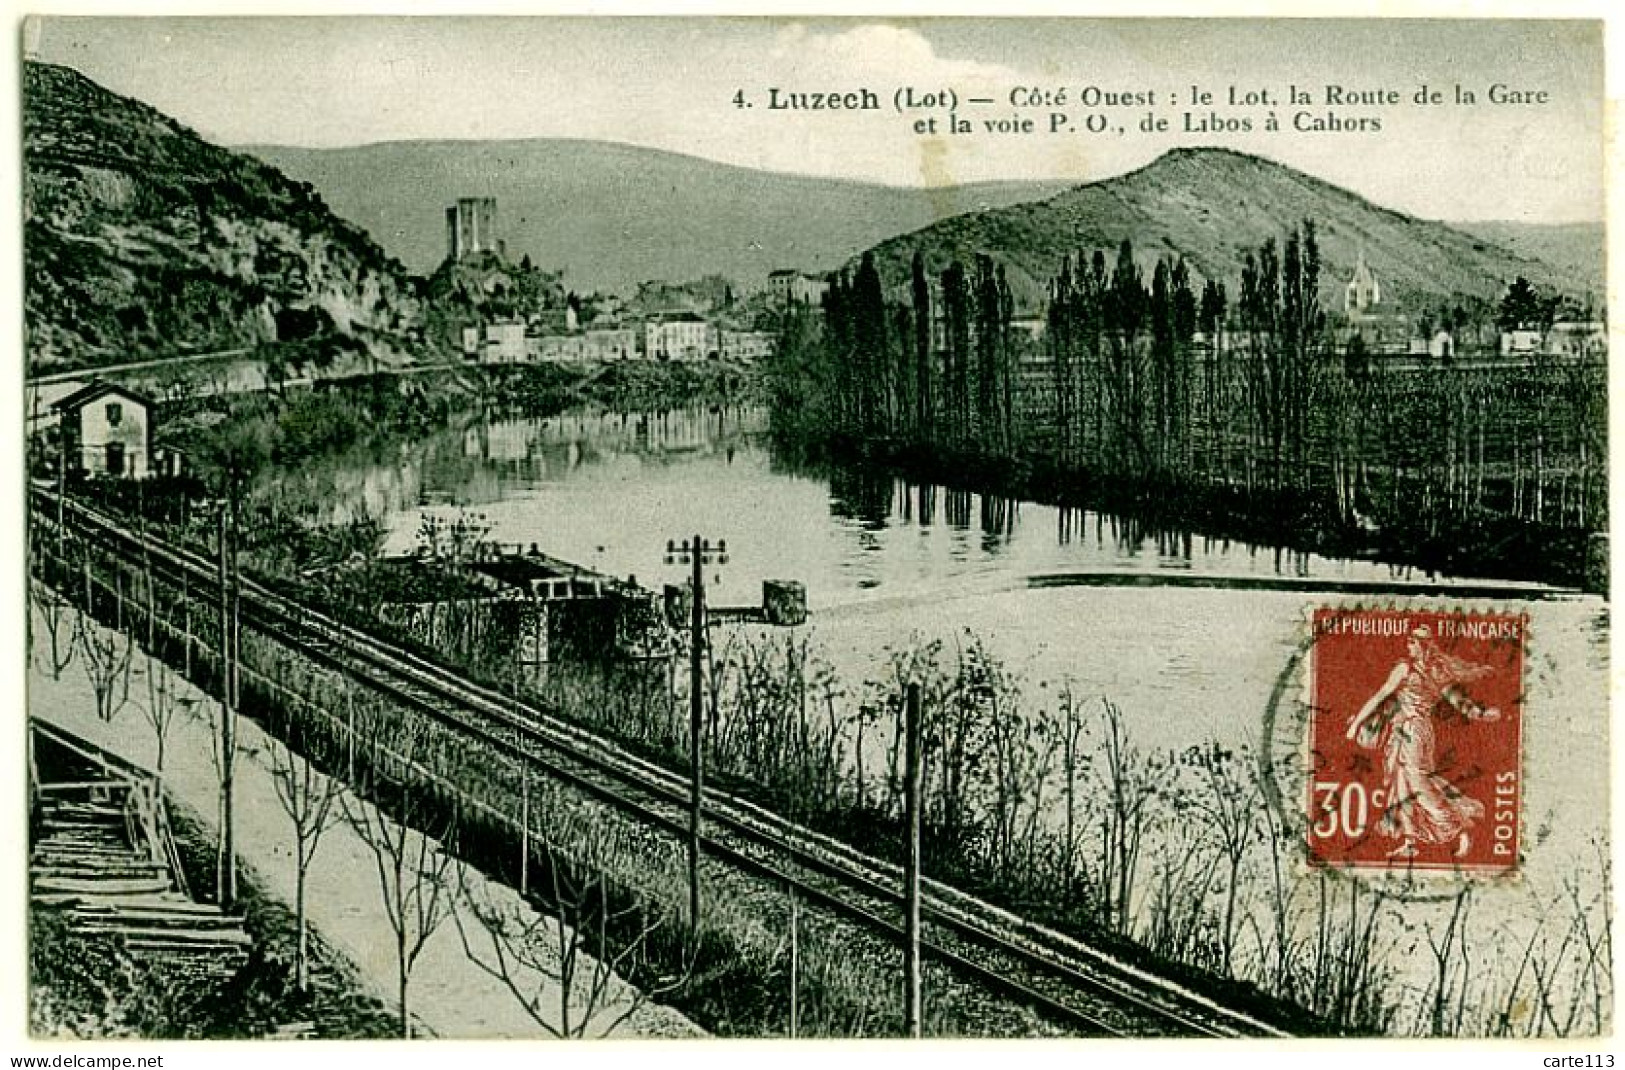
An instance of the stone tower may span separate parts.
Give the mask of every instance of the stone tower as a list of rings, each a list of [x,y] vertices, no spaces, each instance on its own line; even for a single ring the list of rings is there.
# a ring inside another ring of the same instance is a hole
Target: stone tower
[[[462,198],[446,209],[447,233],[447,256],[455,262],[477,252],[499,252],[499,244],[496,231],[496,202],[494,198]]]

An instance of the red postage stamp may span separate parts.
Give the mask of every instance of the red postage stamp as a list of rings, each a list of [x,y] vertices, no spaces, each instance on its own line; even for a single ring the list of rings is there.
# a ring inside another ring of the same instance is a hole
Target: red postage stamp
[[[1307,809],[1310,860],[1319,865],[1363,868],[1507,872],[1518,866],[1522,788],[1521,733],[1526,616],[1510,614],[1464,614],[1439,611],[1322,609],[1315,611],[1310,683],[1312,710]]]

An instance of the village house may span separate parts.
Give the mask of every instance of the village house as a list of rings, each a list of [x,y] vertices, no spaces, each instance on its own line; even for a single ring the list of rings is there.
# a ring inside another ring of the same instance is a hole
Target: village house
[[[525,323],[517,321],[487,323],[483,327],[469,326],[462,329],[462,348],[466,358],[484,363],[519,363],[529,360]]]
[[[719,351],[722,359],[742,363],[751,363],[771,357],[774,351],[775,339],[773,333],[760,331],[720,330],[719,335]]]
[[[1448,330],[1438,329],[1430,336],[1415,336],[1410,340],[1409,353],[1413,356],[1424,356],[1432,359],[1449,360],[1456,354],[1456,348],[1453,335]]]
[[[1550,355],[1558,357],[1584,358],[1601,356],[1606,350],[1606,325],[1600,321],[1582,320],[1559,320],[1552,323],[1545,336],[1545,350]]]
[[[699,315],[691,312],[663,313],[646,321],[644,353],[647,359],[661,361],[702,361],[714,357],[717,348],[712,325]]]
[[[1502,332],[1500,339],[1500,355],[1505,356],[1530,356],[1540,353],[1544,346],[1544,337],[1542,332],[1537,329],[1520,329]]]
[[[105,381],[95,381],[62,399],[53,406],[58,412],[64,462],[68,470],[91,477],[145,479],[152,474],[152,401],[140,393]]]
[[[555,334],[542,334],[532,339],[532,348],[536,359],[543,362],[565,363],[578,362],[613,362],[633,359],[636,355],[636,334],[631,328],[596,328],[573,333]]]
[[[1527,326],[1501,332],[1499,346],[1501,356],[1531,357],[1541,355],[1557,358],[1578,359],[1599,357],[1606,352],[1605,338],[1606,330],[1604,323],[1595,321],[1573,320],[1557,320],[1543,330]]]
[[[809,274],[794,270],[783,269],[771,272],[769,276],[769,287],[776,304],[786,306],[792,304],[815,305],[820,304],[829,285],[823,277]]]

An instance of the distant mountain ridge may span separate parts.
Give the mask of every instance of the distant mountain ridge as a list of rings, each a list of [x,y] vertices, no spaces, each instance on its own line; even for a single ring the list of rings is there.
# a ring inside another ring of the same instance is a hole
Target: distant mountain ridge
[[[25,314],[30,371],[39,372],[249,346],[273,340],[291,323],[322,323],[373,357],[391,358],[409,346],[419,317],[414,285],[405,271],[358,228],[335,216],[311,187],[295,182],[258,160],[215,146],[147,104],[117,95],[68,67],[27,61],[23,73],[24,252]]]
[[[421,346],[423,316],[417,280],[445,257],[445,207],[462,196],[496,196],[499,230],[514,261],[528,253],[540,267],[564,270],[569,288],[632,291],[640,281],[725,275],[749,291],[780,267],[833,270],[874,249],[886,282],[900,292],[916,247],[934,270],[985,251],[1004,264],[1021,304],[1036,311],[1063,257],[1132,240],[1144,264],[1161,255],[1184,257],[1197,281],[1217,277],[1233,287],[1245,254],[1304,219],[1316,221],[1323,257],[1323,300],[1334,309],[1357,257],[1364,255],[1392,305],[1407,310],[1465,297],[1494,301],[1514,275],[1576,296],[1602,290],[1602,225],[1443,224],[1409,217],[1288,166],[1224,148],[1179,148],[1130,173],[1080,185],[1064,181],[993,183],[919,190],[754,170],[667,152],[596,141],[404,142],[328,150],[258,147],[251,156],[213,145],[148,105],[114,94],[69,68],[30,61],[23,68],[25,312],[31,370],[41,371],[259,344],[310,311],[374,355],[398,356]]]
[[[1453,225],[1406,216],[1304,172],[1255,156],[1220,148],[1175,149],[1136,171],[1087,183],[1058,180],[915,189],[755,170],[654,149],[590,140],[533,139],[510,141],[416,141],[331,149],[254,146],[245,148],[320,191],[324,199],[416,272],[429,273],[445,255],[444,207],[462,196],[495,196],[499,229],[513,258],[527,253],[540,265],[563,270],[569,288],[629,291],[646,279],[685,280],[716,272],[747,289],[760,287],[769,271],[790,266],[819,272],[853,264],[864,249],[876,248],[889,284],[900,283],[898,252],[922,244],[938,269],[951,252],[967,259],[984,250],[1004,262],[1025,305],[1036,306],[1062,255],[1131,239],[1148,263],[1158,255],[1184,255],[1198,278],[1217,277],[1233,285],[1245,253],[1304,218],[1316,219],[1326,266],[1324,299],[1333,303],[1362,251],[1394,302],[1410,304],[1497,298],[1515,273],[1568,293],[1602,288],[1601,227],[1546,228],[1505,224]]]
[[[916,189],[755,170],[665,151],[603,141],[545,138],[507,141],[410,141],[331,149],[247,145],[241,149],[312,185],[335,210],[366,229],[376,241],[418,274],[429,274],[446,255],[444,208],[460,197],[496,197],[498,229],[512,258],[528,254],[539,266],[562,270],[571,289],[631,292],[640,281],[684,281],[715,273],[730,277],[744,290],[761,288],[775,269],[831,270],[878,241],[961,214],[1051,196],[1075,184],[1068,181],[997,182],[931,189]]]
[[[1157,257],[1184,257],[1196,280],[1219,279],[1234,293],[1246,254],[1272,238],[1280,243],[1289,229],[1306,219],[1315,221],[1322,258],[1322,299],[1328,308],[1341,308],[1341,292],[1361,255],[1378,277],[1386,304],[1415,313],[1429,305],[1466,298],[1495,300],[1517,274],[1555,290],[1577,294],[1587,287],[1571,271],[1438,222],[1418,219],[1376,204],[1352,192],[1285,165],[1225,148],[1178,148],[1127,174],[1081,185],[1047,199],[954,218],[880,242],[873,250],[884,281],[895,293],[903,290],[914,251],[921,250],[931,271],[940,271],[952,257],[967,262],[985,252],[1004,265],[1019,303],[1036,310],[1064,256],[1101,248],[1111,254],[1125,238],[1133,242],[1137,257],[1147,268]]]

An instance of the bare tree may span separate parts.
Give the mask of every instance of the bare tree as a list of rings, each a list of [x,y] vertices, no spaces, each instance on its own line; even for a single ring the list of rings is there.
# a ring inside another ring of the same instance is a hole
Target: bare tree
[[[215,773],[218,789],[216,797],[218,828],[224,830],[229,819],[229,811],[227,791],[228,770],[233,770],[242,748],[236,733],[222,732],[222,718],[231,716],[229,705],[223,700],[189,702],[183,701],[179,704],[187,714],[205,728],[210,744],[210,761]],[[223,834],[216,839],[216,889],[217,901],[224,905],[229,901],[228,893],[235,885],[234,873],[228,876],[226,840]]]
[[[393,933],[396,953],[400,1027],[402,1038],[410,1038],[409,983],[412,969],[430,937],[454,910],[454,896],[448,882],[454,859],[445,846],[453,830],[448,819],[439,842],[412,826],[426,823],[433,817],[424,792],[410,782],[416,763],[412,757],[419,743],[419,734],[394,724],[390,736],[377,735],[370,753],[376,769],[390,755],[400,764],[399,780],[381,774],[371,777],[373,800],[392,806],[393,816],[346,793],[339,798],[346,821],[373,853],[386,918]]]
[[[691,957],[677,975],[664,975],[652,984],[635,987],[624,980],[630,973],[643,971],[656,933],[669,920],[639,901],[622,906],[613,902],[607,884],[597,871],[573,863],[550,845],[546,848],[551,884],[538,913],[517,898],[471,887],[465,870],[460,870],[464,902],[474,923],[465,925],[461,911],[455,919],[469,961],[504,985],[539,1027],[559,1039],[603,1038],[610,1035],[653,999],[682,987],[693,973]]]
[[[180,683],[158,658],[148,652],[145,658],[144,670],[147,695],[146,702],[139,707],[149,726],[153,729],[156,747],[154,772],[161,777],[165,766],[168,736],[175,718],[183,708],[194,701],[182,695]]]
[[[149,549],[144,549],[141,577],[145,595],[142,609],[146,624],[144,671],[146,690],[146,703],[140,707],[144,717],[153,731],[156,745],[155,771],[161,778],[165,765],[168,736],[175,717],[192,700],[182,696],[180,683],[156,654],[159,648],[157,619],[158,613],[156,587]]]
[[[1081,834],[1079,827],[1078,790],[1080,774],[1088,766],[1088,757],[1084,750],[1085,726],[1072,684],[1069,680],[1063,685],[1058,701],[1060,718],[1059,735],[1062,751],[1064,814],[1064,834],[1060,862],[1061,889],[1069,899],[1076,884],[1078,850]]]
[[[340,782],[317,771],[310,759],[272,737],[270,741],[270,765],[279,802],[291,821],[294,835],[295,887],[295,910],[297,933],[296,958],[296,984],[300,991],[306,990],[308,983],[308,927],[306,907],[306,894],[308,873],[324,832],[339,820],[341,815],[332,806],[342,793]]]
[[[1610,957],[1607,950],[1612,940],[1610,861],[1599,846],[1600,887],[1582,888],[1592,875],[1582,868],[1563,878],[1561,896],[1549,901],[1543,920],[1561,923],[1561,939],[1554,925],[1537,941],[1532,937],[1525,958],[1534,991],[1527,997],[1518,996],[1518,1002],[1534,1003],[1524,1035],[1569,1037],[1579,1032],[1606,1032],[1613,993]],[[1519,982],[1516,978],[1506,1000],[1509,1013],[1518,993]]]
[[[1226,898],[1220,933],[1221,968],[1225,974],[1231,974],[1236,940],[1236,910],[1244,860],[1259,832],[1260,788],[1251,772],[1251,760],[1245,753],[1239,758],[1232,752],[1213,744],[1187,752],[1185,761],[1198,777],[1199,789],[1191,795],[1191,804],[1227,867]]]
[[[1426,996],[1418,1009],[1419,1016],[1425,1016],[1426,1022],[1418,1022],[1418,1034],[1443,1036],[1456,1031],[1448,1028],[1447,1013],[1457,986],[1465,990],[1466,980],[1458,974],[1465,971],[1467,963],[1466,930],[1471,888],[1467,885],[1455,895],[1451,912],[1441,936],[1436,936],[1431,923],[1424,923],[1423,930],[1435,967],[1435,973]]]
[[[128,701],[130,671],[133,658],[133,645],[129,638],[116,630],[98,627],[93,621],[84,620],[79,630],[79,646],[82,664],[92,690],[98,718],[105,722],[111,721],[123,708]]]
[[[1162,765],[1155,759],[1146,760],[1130,742],[1120,709],[1108,700],[1102,700],[1104,727],[1099,775],[1105,798],[1101,868],[1101,900],[1106,923],[1120,933],[1128,933],[1132,918],[1131,903],[1151,801],[1155,798],[1162,779]]]
[[[89,614],[89,606],[94,604],[93,583],[88,556],[82,565],[86,609],[79,616],[77,638],[83,666],[94,697],[96,715],[104,722],[110,722],[128,701],[130,672],[133,656],[133,642],[122,630],[123,589],[117,592],[116,615],[120,618],[114,627],[102,628]]]
[[[43,581],[35,581],[31,586],[34,596],[34,603],[42,620],[47,641],[48,667],[53,680],[60,680],[62,672],[71,665],[78,646],[79,616],[63,596]]]
[[[1303,981],[1306,989],[1299,1001],[1347,1029],[1378,1036],[1389,1031],[1397,1008],[1386,995],[1393,990],[1394,976],[1382,953],[1389,943],[1380,925],[1389,894],[1379,888],[1364,890],[1358,882],[1338,880],[1323,871],[1316,874],[1317,905],[1310,959]],[[1336,898],[1338,891],[1346,893],[1346,912],[1339,919]]]
[[[1171,959],[1186,962],[1197,962],[1201,952],[1210,950],[1202,941],[1209,919],[1208,900],[1217,876],[1219,856],[1207,831],[1193,818],[1189,792],[1179,791],[1156,822],[1156,849],[1152,856],[1151,897],[1147,911],[1148,926],[1142,938],[1152,950]]]
[[[65,595],[75,557],[88,561],[88,548],[78,540],[69,540],[65,517],[67,460],[65,450],[56,457],[56,503],[54,521],[48,524],[52,537],[37,540],[42,546],[54,543],[53,566],[41,560],[40,581],[37,590],[49,637],[50,665],[53,680],[60,680],[62,671],[71,663],[79,639],[80,615],[72,610]],[[61,590],[54,589],[46,578],[56,572]],[[59,448],[62,441],[58,430]]]
[[[1297,946],[1292,919],[1294,901],[1300,884],[1290,879],[1286,867],[1285,849],[1291,836],[1286,820],[1269,804],[1258,809],[1260,837],[1268,850],[1269,908],[1267,918],[1271,932],[1267,937],[1260,931],[1256,914],[1248,914],[1248,922],[1255,934],[1260,960],[1271,987],[1279,993],[1290,994],[1295,991],[1298,961]],[[1263,771],[1261,766],[1251,774],[1261,782]]]
[[[1606,848],[1594,841],[1593,846],[1597,851],[1600,881],[1598,888],[1590,892],[1582,891],[1583,873],[1569,874],[1564,881],[1565,898],[1575,920],[1579,935],[1578,950],[1571,988],[1571,1000],[1564,1032],[1571,1035],[1580,1026],[1587,1009],[1591,1016],[1590,1029],[1600,1034],[1607,1029],[1608,1006],[1612,1003],[1611,957],[1608,950],[1612,945],[1611,891],[1610,882],[1611,860]],[[1602,915],[1597,920],[1591,917],[1593,909]]]

